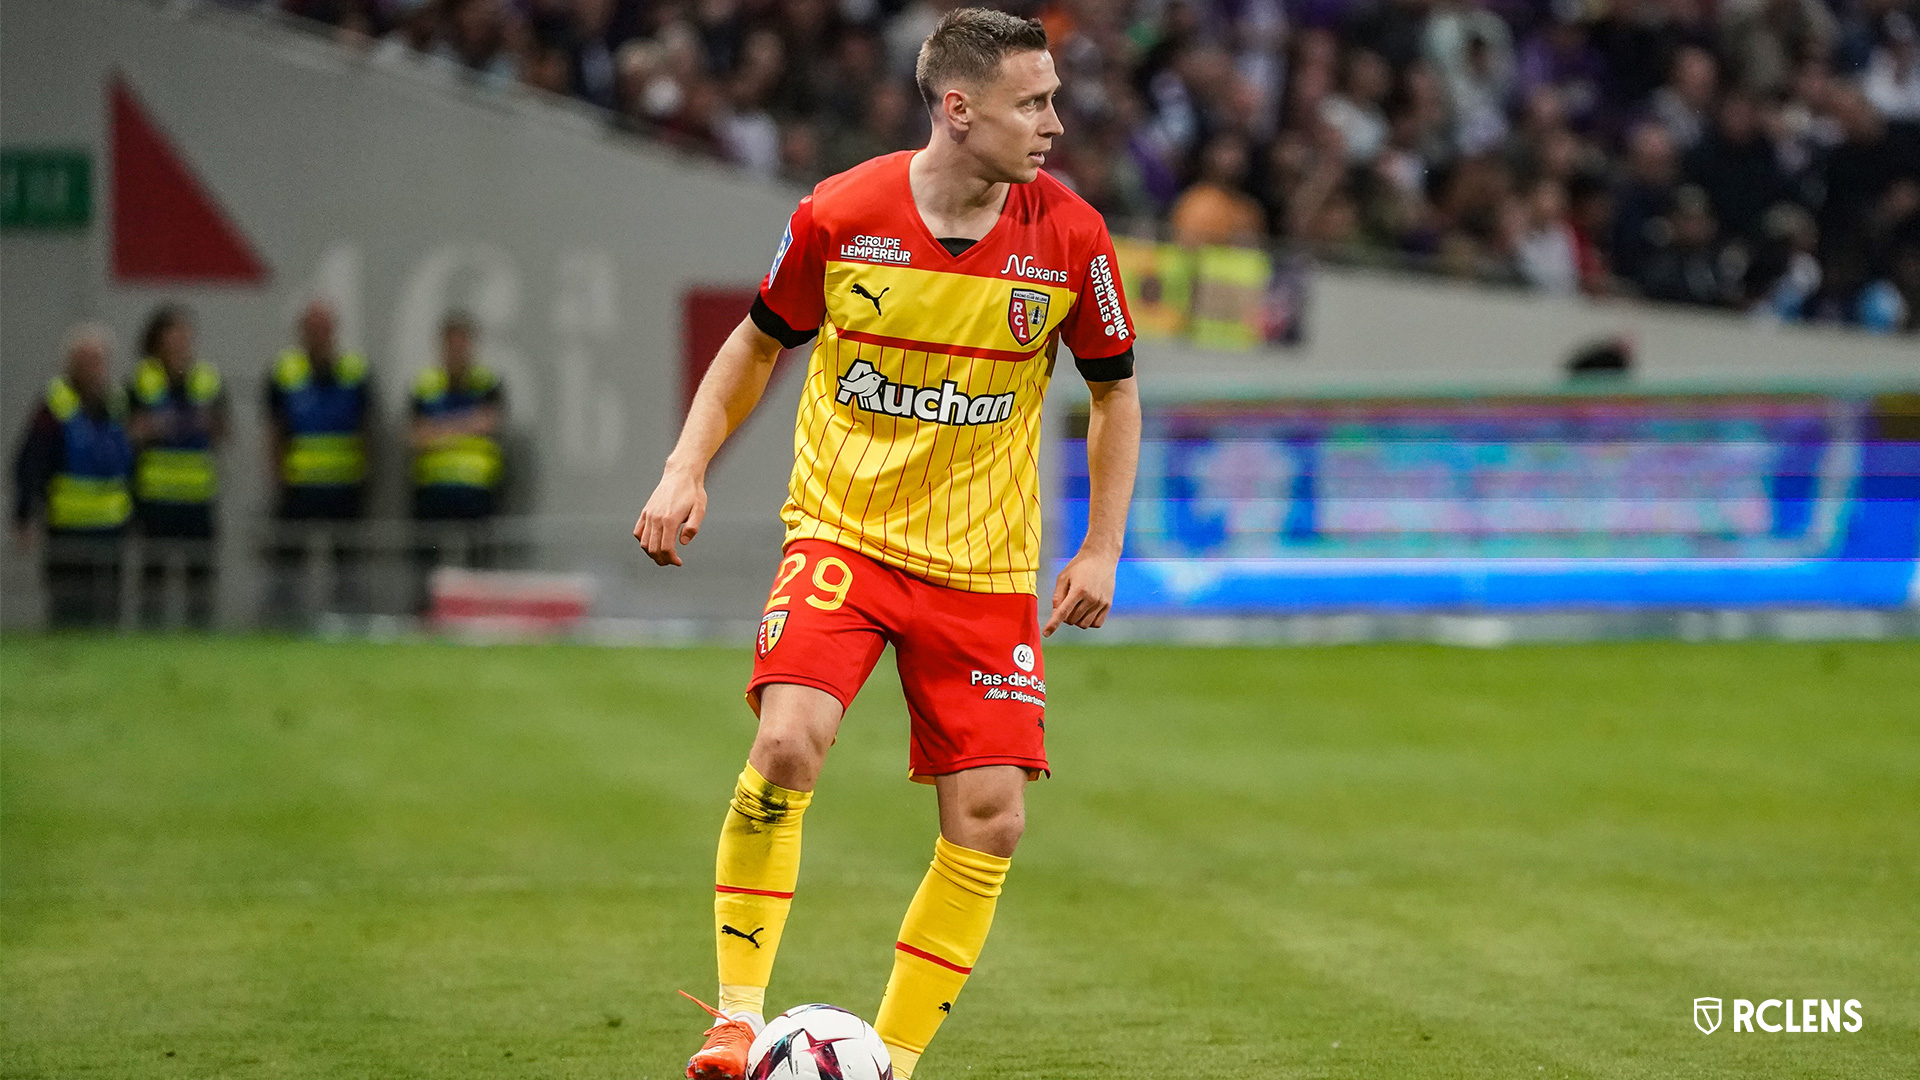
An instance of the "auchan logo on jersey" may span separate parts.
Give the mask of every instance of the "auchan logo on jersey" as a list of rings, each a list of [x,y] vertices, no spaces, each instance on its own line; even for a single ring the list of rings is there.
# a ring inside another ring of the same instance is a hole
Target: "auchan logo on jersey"
[[[988,424],[1008,420],[1013,410],[1016,395],[1011,392],[995,395],[970,396],[959,392],[957,383],[946,379],[937,387],[919,387],[890,381],[863,359],[854,361],[845,374],[838,377],[837,401],[842,404],[854,404],[862,410],[879,414],[958,426]]]

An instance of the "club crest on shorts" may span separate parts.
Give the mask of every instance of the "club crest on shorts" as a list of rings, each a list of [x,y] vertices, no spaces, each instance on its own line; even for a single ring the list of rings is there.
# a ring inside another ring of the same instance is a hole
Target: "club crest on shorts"
[[[1022,345],[1030,344],[1045,326],[1050,299],[1048,294],[1034,290],[1014,288],[1011,294],[1008,316],[1009,327],[1016,340]]]
[[[758,655],[763,658],[777,645],[782,635],[789,614],[787,610],[769,611],[764,615],[759,628],[757,646]]]

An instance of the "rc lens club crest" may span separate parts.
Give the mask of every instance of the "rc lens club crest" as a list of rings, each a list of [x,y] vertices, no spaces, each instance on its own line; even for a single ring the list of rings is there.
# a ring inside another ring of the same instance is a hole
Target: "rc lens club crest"
[[[1015,339],[1022,345],[1030,344],[1037,337],[1045,326],[1050,299],[1048,294],[1031,289],[1015,288],[1012,292],[1009,305],[1008,320],[1009,327]]]
[[[783,609],[769,612],[764,615],[759,628],[757,646],[759,656],[764,657],[777,646],[783,633],[789,612]]]

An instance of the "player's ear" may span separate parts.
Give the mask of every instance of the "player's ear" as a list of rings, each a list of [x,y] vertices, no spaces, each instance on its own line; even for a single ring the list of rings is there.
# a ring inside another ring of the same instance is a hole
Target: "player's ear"
[[[941,101],[942,113],[947,122],[960,131],[966,131],[970,126],[972,115],[971,105],[964,91],[956,87],[948,89],[943,95]]]

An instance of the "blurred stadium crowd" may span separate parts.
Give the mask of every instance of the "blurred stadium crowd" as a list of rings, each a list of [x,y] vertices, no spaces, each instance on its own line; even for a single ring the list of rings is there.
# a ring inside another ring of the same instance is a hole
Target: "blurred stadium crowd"
[[[1747,311],[1773,320],[1848,323],[1883,331],[1920,328],[1920,45],[1913,0],[1016,0],[1011,6],[1046,23],[1066,86],[1060,104],[1068,134],[1049,165],[1123,230],[1194,244],[1282,242],[1329,257],[1520,281],[1547,294],[1625,295]],[[525,84],[611,109],[618,124],[805,184],[877,154],[922,143],[928,125],[910,79],[917,47],[951,0],[225,0],[304,16],[387,62],[442,66],[486,85]]]

